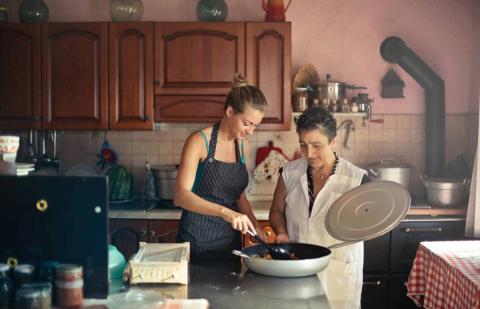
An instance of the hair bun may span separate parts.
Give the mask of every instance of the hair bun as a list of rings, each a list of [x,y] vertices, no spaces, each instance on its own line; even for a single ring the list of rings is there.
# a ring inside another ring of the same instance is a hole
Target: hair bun
[[[249,85],[247,81],[241,74],[237,73],[238,74],[235,74],[232,84],[232,89],[237,88],[244,87]]]

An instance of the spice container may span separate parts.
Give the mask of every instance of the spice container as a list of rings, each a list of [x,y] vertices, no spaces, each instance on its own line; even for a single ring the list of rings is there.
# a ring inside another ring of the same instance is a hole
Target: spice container
[[[318,98],[314,98],[312,102],[311,108],[312,106],[312,108],[316,108],[320,107],[320,103]]]
[[[296,112],[301,112],[305,111],[308,107],[308,89],[303,87],[298,87],[296,88],[295,89],[295,95],[293,107],[293,111]]]
[[[51,285],[47,283],[40,283],[36,284],[27,284],[21,288],[16,291],[15,302],[15,307],[19,309],[51,309]]]
[[[350,107],[348,101],[349,100],[345,98],[342,103],[342,107],[341,109],[343,113],[347,113],[350,112]]]
[[[26,283],[30,283],[34,281],[34,274],[35,268],[33,265],[27,264],[19,264],[21,265],[17,265],[14,269],[14,280],[15,286],[18,290],[22,285]]]
[[[337,112],[338,108],[337,100],[331,100],[330,104],[329,105],[329,112],[333,113]]]
[[[322,99],[321,105],[320,107],[326,111],[330,110],[329,109],[329,104],[327,99]]]
[[[83,270],[82,266],[74,264],[62,264],[57,267],[56,272],[56,280],[55,284],[56,288],[57,305],[60,307],[69,307],[78,306],[82,305],[83,301]]]
[[[351,108],[351,112],[355,113],[359,112],[358,106],[356,102],[354,101],[352,104]]]
[[[14,292],[12,279],[4,273],[0,273],[0,309],[7,309],[12,307],[13,305],[13,296]]]

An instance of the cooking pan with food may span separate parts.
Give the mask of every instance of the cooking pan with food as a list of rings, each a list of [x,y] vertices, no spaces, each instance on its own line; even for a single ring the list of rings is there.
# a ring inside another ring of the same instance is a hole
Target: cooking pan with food
[[[387,181],[377,181],[362,185],[347,192],[338,198],[327,211],[325,222],[327,231],[335,238],[339,240],[339,243],[326,247],[311,244],[297,243],[274,244],[269,246],[279,246],[291,253],[291,260],[277,260],[269,258],[267,246],[261,244],[248,247],[241,251],[234,252],[234,254],[241,255],[246,266],[254,272],[265,275],[281,277],[299,277],[313,275],[325,269],[328,265],[332,249],[378,237],[387,233],[396,227],[406,216],[412,200],[407,190],[401,185],[395,182]]]

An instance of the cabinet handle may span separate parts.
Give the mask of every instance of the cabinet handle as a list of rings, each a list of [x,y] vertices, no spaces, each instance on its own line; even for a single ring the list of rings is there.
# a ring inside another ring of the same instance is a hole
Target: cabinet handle
[[[404,229],[405,234],[406,233],[417,233],[434,232],[441,232],[443,231],[442,227],[424,228],[408,228],[408,227]]]
[[[148,116],[144,116],[144,121],[149,121],[150,119],[150,117]]]
[[[140,233],[141,233],[142,236],[146,236],[147,234],[147,233],[146,229],[141,229]]]
[[[156,234],[154,230],[152,230],[149,232],[149,236],[151,237],[155,237]]]
[[[367,281],[363,282],[363,285],[366,286],[377,286],[377,287],[381,285],[381,281]]]
[[[155,86],[160,86],[160,80],[155,80],[154,83]]]

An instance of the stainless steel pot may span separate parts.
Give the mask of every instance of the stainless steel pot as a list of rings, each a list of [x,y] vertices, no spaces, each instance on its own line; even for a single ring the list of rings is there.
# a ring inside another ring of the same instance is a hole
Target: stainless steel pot
[[[152,166],[151,168],[154,178],[157,195],[160,199],[173,200],[173,196],[175,180],[177,175],[177,165],[162,165],[160,166]]]
[[[427,202],[432,206],[440,206],[444,207],[460,205],[465,201],[467,194],[470,181],[469,179],[464,179],[462,180],[454,178],[427,178],[427,176],[421,176],[422,181],[425,185],[427,197]]]
[[[316,96],[321,102],[323,99],[327,99],[329,103],[333,101],[337,101],[341,102],[346,96],[346,89],[366,89],[366,87],[360,87],[352,85],[347,84],[342,82],[331,80],[330,74],[326,74],[326,81],[316,86]]]
[[[411,175],[414,167],[407,163],[403,163],[395,161],[389,160],[381,160],[381,162],[370,165],[368,170],[370,178],[374,180],[381,180],[392,181],[400,184],[408,190],[410,183]]]

